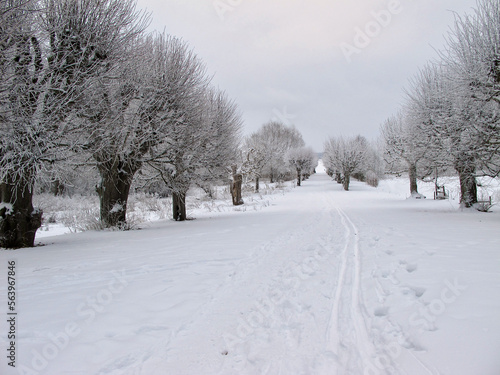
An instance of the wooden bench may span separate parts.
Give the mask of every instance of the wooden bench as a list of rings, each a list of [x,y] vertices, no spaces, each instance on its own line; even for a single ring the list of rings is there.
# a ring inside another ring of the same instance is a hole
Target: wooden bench
[[[492,199],[490,195],[487,200],[478,200],[474,205],[474,206],[478,211],[485,212],[489,212],[489,210],[495,205],[492,203]]]
[[[445,185],[441,186],[436,185],[435,188],[434,196],[434,200],[441,200],[448,199],[449,197],[449,196],[445,189]]]
[[[492,203],[492,198],[490,195],[487,200],[479,200],[478,199],[477,204],[489,204],[491,207]]]

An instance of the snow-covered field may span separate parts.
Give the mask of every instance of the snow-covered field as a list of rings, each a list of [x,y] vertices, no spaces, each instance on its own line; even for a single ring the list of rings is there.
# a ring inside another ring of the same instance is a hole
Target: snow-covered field
[[[88,232],[40,238],[43,247],[13,251],[0,250],[0,323],[0,374],[98,375],[229,374],[323,374],[500,375],[500,212],[482,213],[472,210],[459,211],[457,201],[406,200],[407,181],[398,179],[382,181],[378,190],[354,181],[348,193],[324,174],[317,174],[297,188],[245,209],[206,209],[201,204],[195,214],[196,220],[178,223],[166,219],[143,225],[141,230],[122,232]],[[7,366],[7,262],[15,259],[17,288],[16,369]],[[429,196],[424,186],[421,192]]]
[[[99,216],[99,201],[97,196],[61,196],[55,197],[51,194],[42,194],[34,196],[35,207],[41,208],[44,213],[44,219],[41,227],[37,232],[37,240],[46,237],[68,233],[74,233],[83,231],[100,229]],[[260,183],[260,193],[254,193],[254,188],[252,184],[245,184],[242,194],[245,202],[245,206],[237,207],[232,206],[231,196],[227,186],[218,186],[213,189],[213,195],[210,199],[202,189],[194,188],[189,190],[186,204],[188,218],[197,218],[208,214],[232,211],[257,211],[269,206],[271,201],[291,190],[294,186],[294,182],[278,183]],[[145,223],[172,218],[172,202],[171,197],[163,198],[150,194],[139,193],[130,195],[127,208],[127,221],[132,228],[143,227]]]

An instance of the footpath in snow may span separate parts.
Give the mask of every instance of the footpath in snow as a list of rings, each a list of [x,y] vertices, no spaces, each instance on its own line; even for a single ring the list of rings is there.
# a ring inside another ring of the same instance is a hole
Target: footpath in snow
[[[163,221],[129,232],[91,232],[42,238],[44,246],[14,251],[0,250],[0,325],[0,374],[98,375],[303,374],[500,375],[500,213],[459,212],[447,202],[404,200],[354,181],[348,193],[324,174],[318,174],[291,192],[273,201],[271,206],[257,212],[211,213],[183,223]],[[15,348],[16,368],[8,367],[7,268],[9,259],[16,262],[17,311]]]

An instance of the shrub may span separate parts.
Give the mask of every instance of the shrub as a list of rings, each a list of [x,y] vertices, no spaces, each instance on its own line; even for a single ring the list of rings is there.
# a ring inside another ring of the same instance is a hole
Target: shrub
[[[366,174],[366,183],[371,186],[376,188],[379,184],[379,179],[377,175],[372,171],[368,171]]]

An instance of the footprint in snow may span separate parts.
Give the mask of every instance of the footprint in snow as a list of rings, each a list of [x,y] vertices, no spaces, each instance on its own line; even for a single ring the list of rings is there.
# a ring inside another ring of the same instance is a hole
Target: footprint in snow
[[[416,271],[418,268],[417,264],[407,264],[406,269],[406,270],[408,273],[412,273]]]
[[[402,293],[405,295],[410,295],[415,297],[418,298],[422,297],[425,292],[426,292],[426,288],[420,287],[416,287],[408,286],[410,287],[405,287],[401,289]]]
[[[374,315],[377,317],[383,317],[388,315],[389,308],[387,307],[379,307],[374,310]]]
[[[379,236],[375,236],[371,238],[369,242],[369,246],[371,247],[375,247],[377,246],[380,239],[380,237]]]

